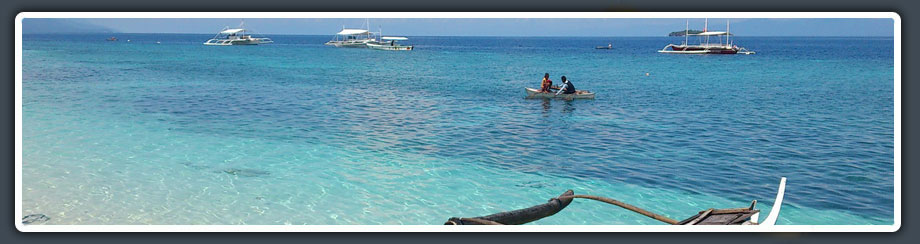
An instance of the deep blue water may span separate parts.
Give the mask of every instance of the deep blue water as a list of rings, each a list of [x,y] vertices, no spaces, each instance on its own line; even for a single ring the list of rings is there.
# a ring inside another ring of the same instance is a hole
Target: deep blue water
[[[819,210],[853,217],[841,218],[855,223],[892,224],[894,215],[893,115],[893,39],[889,37],[736,37],[735,44],[757,52],[753,55],[668,55],[655,52],[669,43],[680,43],[680,37],[410,37],[416,49],[408,53],[324,47],[329,36],[270,35],[274,45],[217,47],[200,45],[211,35],[159,34],[115,34],[119,42],[105,42],[106,35],[26,35],[23,39],[23,107],[25,123],[25,187],[40,185],[30,169],[45,174],[53,161],[93,168],[89,155],[130,172],[129,163],[139,155],[149,167],[243,167],[230,156],[236,150],[251,160],[244,165],[267,172],[286,168],[309,171],[314,163],[337,166],[322,174],[345,182],[344,194],[359,194],[351,189],[392,183],[394,187],[366,191],[374,197],[389,197],[398,184],[411,189],[416,181],[484,177],[500,187],[474,189],[501,195],[519,188],[544,188],[553,193],[573,187],[564,182],[597,182],[585,194],[604,192],[601,185],[625,185],[670,191],[700,199],[717,198],[743,208],[751,199],[771,203],[779,177],[789,177],[785,202],[794,208],[780,219],[783,224],[840,224],[836,218],[805,216]],[[544,72],[557,83],[564,74],[579,88],[597,92],[596,100],[525,100],[523,87],[537,87]],[[364,182],[356,178],[377,178],[404,174],[401,167],[429,171],[443,166],[463,175],[434,175],[423,179]],[[465,193],[452,187],[417,191],[427,201]],[[280,153],[277,149],[322,144],[324,155],[300,155],[297,149]],[[310,185],[305,179],[277,176],[277,182],[266,180],[266,184]],[[363,162],[382,162],[390,171],[360,171]],[[24,192],[25,207],[50,208]],[[127,135],[143,135],[124,140],[140,145],[129,148],[110,142]],[[248,143],[233,145],[202,143],[212,137]],[[493,178],[511,176],[539,176],[540,180]],[[88,179],[61,177],[61,182],[82,182]],[[353,223],[375,218],[369,217],[331,223]],[[637,196],[635,205],[654,205]],[[592,49],[613,42],[613,50]],[[695,211],[704,207],[676,206]],[[103,131],[120,131],[106,138]],[[158,199],[154,192],[145,199]],[[133,149],[136,155],[121,155]]]

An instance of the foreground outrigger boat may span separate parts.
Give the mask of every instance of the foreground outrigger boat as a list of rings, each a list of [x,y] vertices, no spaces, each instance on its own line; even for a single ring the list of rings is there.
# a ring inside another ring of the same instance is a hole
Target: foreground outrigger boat
[[[529,88],[525,88],[527,94],[527,98],[554,98],[570,100],[575,99],[595,99],[595,93],[583,90],[578,90],[573,94],[561,94],[557,95],[554,93],[542,93],[539,89]]]
[[[744,48],[736,46],[730,38],[732,34],[728,31],[730,27],[730,23],[728,21],[726,31],[708,31],[708,19],[706,19],[703,32],[693,34],[689,32],[689,19],[687,22],[687,27],[684,34],[686,40],[681,44],[670,44],[658,51],[659,53],[680,54],[753,54],[756,52],[748,51]],[[700,40],[699,44],[693,45],[689,45],[689,36],[698,36]],[[717,43],[710,40],[714,38],[717,39]],[[724,43],[722,42],[724,36]]]
[[[247,30],[243,28],[244,24],[241,20],[239,28],[232,28],[226,27],[220,32],[212,38],[203,43],[205,45],[219,46],[240,45],[253,45],[273,43],[273,41],[269,38],[254,38],[251,34],[247,34]]]
[[[786,178],[782,177],[778,188],[777,195],[770,213],[762,222],[758,222],[760,210],[756,208],[756,199],[749,207],[728,209],[707,209],[681,221],[674,220],[616,200],[608,198],[588,195],[576,195],[570,189],[558,197],[551,199],[546,203],[528,208],[498,213],[486,216],[467,218],[451,217],[444,225],[517,225],[524,224],[556,214],[570,204],[574,198],[582,198],[600,201],[621,207],[672,225],[774,225],[779,215],[784,195]]]

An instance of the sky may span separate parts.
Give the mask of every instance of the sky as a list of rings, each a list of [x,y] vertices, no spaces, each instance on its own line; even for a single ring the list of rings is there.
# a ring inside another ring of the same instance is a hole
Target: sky
[[[429,36],[666,36],[669,32],[684,30],[688,19],[531,19],[456,19],[389,18],[385,19],[368,19],[372,31],[382,30],[384,35]],[[85,32],[160,33],[186,33],[213,34],[226,27],[238,27],[242,19],[195,19],[173,18],[154,19],[132,18],[126,19],[25,19],[23,33],[51,33],[72,31]],[[731,32],[740,36],[893,36],[894,23],[892,19],[731,19]],[[357,28],[364,26],[365,19],[315,18],[277,19],[245,19],[245,27],[257,34],[333,35],[344,27]],[[725,30],[726,19],[709,19],[709,30]],[[689,19],[691,29],[703,29],[704,19]]]

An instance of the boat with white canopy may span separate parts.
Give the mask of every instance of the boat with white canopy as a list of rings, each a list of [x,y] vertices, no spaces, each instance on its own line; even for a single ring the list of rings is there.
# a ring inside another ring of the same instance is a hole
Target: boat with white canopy
[[[376,43],[366,43],[367,47],[372,49],[381,50],[385,50],[404,51],[413,50],[413,45],[401,45],[397,42],[402,41],[408,41],[408,38],[404,37],[383,37],[380,39],[384,42]]]
[[[744,47],[739,47],[733,43],[732,35],[729,31],[730,27],[730,23],[727,19],[726,31],[708,31],[708,19],[706,19],[703,32],[697,33],[690,33],[689,28],[689,19],[687,22],[687,27],[684,34],[685,38],[684,42],[680,44],[669,44],[657,52],[661,53],[682,54],[755,54],[751,51],[747,51]],[[699,40],[698,44],[693,45],[689,44],[690,36],[695,36]]]
[[[337,47],[358,48],[367,48],[368,43],[378,44],[379,43],[377,39],[380,33],[371,32],[363,26],[360,28],[345,28],[344,25],[340,32],[336,33],[333,39],[325,43],[325,45],[329,45]],[[369,22],[366,19],[365,26],[369,26]]]
[[[232,28],[226,27],[216,35],[202,44],[207,45],[223,46],[236,45],[254,45],[272,43],[274,42],[269,38],[257,38],[248,33],[246,29],[243,28],[244,23],[241,21],[239,28]]]

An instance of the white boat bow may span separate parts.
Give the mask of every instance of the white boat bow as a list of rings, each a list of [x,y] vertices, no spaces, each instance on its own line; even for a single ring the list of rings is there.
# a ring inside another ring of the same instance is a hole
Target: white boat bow
[[[776,198],[769,214],[759,225],[774,225],[778,218],[780,211],[785,191],[786,177],[782,177],[778,189]]]

